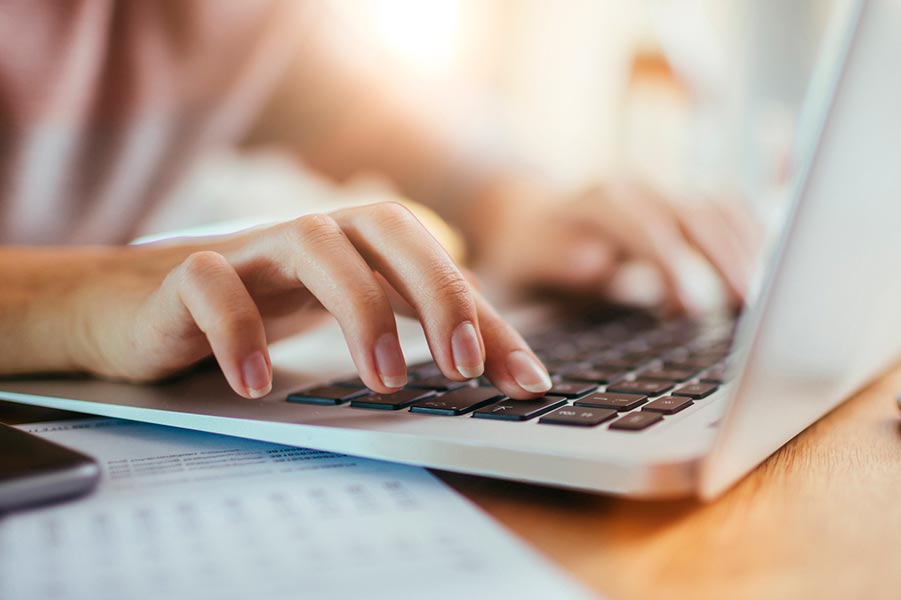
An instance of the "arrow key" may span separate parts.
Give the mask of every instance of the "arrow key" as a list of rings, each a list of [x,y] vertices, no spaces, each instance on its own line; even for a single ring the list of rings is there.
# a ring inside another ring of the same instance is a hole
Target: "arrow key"
[[[507,400],[484,407],[474,412],[472,417],[490,419],[514,421],[525,421],[541,415],[566,404],[566,399],[559,397],[550,397],[546,396],[533,400]]]

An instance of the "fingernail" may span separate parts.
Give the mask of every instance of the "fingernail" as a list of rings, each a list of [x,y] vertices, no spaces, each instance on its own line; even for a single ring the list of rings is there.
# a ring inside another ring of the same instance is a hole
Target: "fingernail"
[[[242,368],[242,373],[244,385],[252,398],[259,398],[269,393],[272,388],[272,378],[268,364],[262,352],[257,351],[246,358],[243,363]]]
[[[541,363],[528,352],[521,350],[517,350],[510,353],[507,358],[507,366],[510,373],[518,385],[529,392],[536,393],[542,393],[547,391],[551,388],[552,383],[548,373]]]
[[[455,366],[458,372],[464,377],[471,379],[481,376],[484,371],[484,362],[477,332],[473,324],[466,320],[456,328],[452,335],[452,353]]]
[[[375,345],[375,356],[376,368],[383,384],[390,388],[401,388],[407,383],[406,366],[401,347],[397,336],[387,332],[381,336]]]

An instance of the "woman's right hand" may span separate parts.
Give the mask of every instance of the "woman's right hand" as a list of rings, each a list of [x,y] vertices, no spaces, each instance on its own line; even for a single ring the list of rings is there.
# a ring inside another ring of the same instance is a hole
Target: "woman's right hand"
[[[399,390],[406,382],[406,368],[396,329],[395,310],[416,316],[421,322],[434,360],[446,377],[461,381],[485,374],[504,393],[517,399],[538,396],[550,387],[549,375],[519,334],[501,318],[473,288],[442,247],[407,209],[396,203],[383,203],[316,215],[223,238],[121,249],[103,270],[74,287],[69,304],[70,358],[78,370],[109,378],[140,382],[160,379],[178,372],[213,354],[230,386],[240,395],[255,399],[271,391],[272,371],[266,343],[276,325],[295,321],[298,314],[325,310],[338,320],[361,378],[368,387],[383,394]]]

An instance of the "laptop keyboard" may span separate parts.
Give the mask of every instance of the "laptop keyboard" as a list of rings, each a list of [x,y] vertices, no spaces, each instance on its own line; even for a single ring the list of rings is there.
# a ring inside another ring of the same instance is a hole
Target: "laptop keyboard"
[[[445,378],[433,362],[409,367],[409,382],[405,389],[393,394],[378,394],[367,389],[359,378],[346,379],[292,393],[286,398],[290,402],[354,409],[409,412],[440,417],[466,417],[515,422],[537,420],[538,424],[559,427],[600,427],[629,432],[644,431],[713,394],[728,380],[728,358],[734,335],[734,320],[725,318],[698,320],[683,318],[665,320],[640,311],[620,311],[614,319],[578,321],[528,338],[532,347],[548,368],[554,384],[544,397],[525,401],[508,399],[484,378],[468,382],[458,382]]]

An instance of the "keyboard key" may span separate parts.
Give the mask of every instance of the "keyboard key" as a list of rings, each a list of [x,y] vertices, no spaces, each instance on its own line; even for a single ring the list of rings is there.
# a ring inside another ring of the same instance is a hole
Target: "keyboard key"
[[[642,430],[658,422],[663,420],[662,414],[655,412],[638,411],[625,415],[611,424],[609,428],[613,430],[636,431]]]
[[[321,386],[288,394],[287,400],[290,402],[321,405],[336,405],[341,404],[360,396],[370,393],[367,388],[354,388],[335,386]]]
[[[617,414],[616,410],[611,409],[580,407],[573,407],[567,406],[558,409],[541,417],[538,423],[558,425],[579,426],[589,427],[598,425],[612,418]]]
[[[620,370],[631,371],[641,366],[641,362],[622,357],[616,358],[609,358],[609,357],[597,362],[594,366],[595,368],[603,370]]]
[[[689,379],[696,374],[698,370],[678,369],[672,369],[663,368],[659,369],[653,369],[641,372],[639,376],[643,379],[680,382],[685,381]]]
[[[480,409],[473,413],[473,417],[491,419],[515,421],[525,421],[541,415],[567,403],[564,398],[552,396],[547,396],[533,400],[505,400]]]
[[[446,393],[439,397],[435,397],[418,401],[411,406],[410,411],[416,413],[454,416],[461,415],[481,407],[503,397],[502,393],[495,388],[487,387],[479,387],[475,388],[462,388]]]
[[[566,379],[577,381],[585,381],[600,384],[608,384],[623,379],[626,375],[628,371],[618,370],[592,369],[579,369],[565,374]]]
[[[408,406],[414,402],[435,396],[435,392],[430,390],[405,389],[391,394],[384,394],[374,393],[356,398],[351,400],[351,407],[384,410],[399,410]]]
[[[446,391],[468,386],[469,382],[459,382],[451,380],[441,375],[435,375],[411,381],[406,387],[416,389],[426,389],[440,391]]]
[[[692,405],[693,403],[692,399],[685,397],[669,396],[657,399],[651,402],[642,408],[643,411],[650,411],[665,414],[674,414]]]
[[[597,389],[598,385],[594,384],[581,382],[561,381],[563,382],[555,382],[551,388],[546,394],[550,396],[563,396],[569,398],[574,398],[582,396]]]
[[[666,369],[687,370],[696,373],[703,369],[709,368],[709,364],[705,362],[699,362],[688,358],[676,359],[667,360],[662,367]]]
[[[359,388],[366,387],[361,378],[357,377],[355,378],[349,379],[332,382],[331,385],[334,386],[346,387]]]
[[[550,361],[543,360],[544,365],[548,370],[550,374],[564,376],[569,372],[590,367],[589,363],[566,361],[548,360]]]
[[[670,382],[651,381],[639,379],[632,381],[623,381],[608,387],[608,392],[631,393],[649,396],[657,396],[666,392],[673,388],[674,384]]]
[[[684,396],[693,399],[702,399],[714,393],[718,388],[717,384],[709,383],[697,383],[683,386],[671,392],[673,396]]]
[[[629,411],[647,402],[647,396],[641,395],[616,393],[598,392],[587,396],[578,400],[574,403],[577,406],[604,408],[614,409],[620,411]]]

